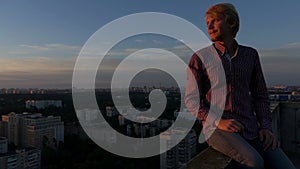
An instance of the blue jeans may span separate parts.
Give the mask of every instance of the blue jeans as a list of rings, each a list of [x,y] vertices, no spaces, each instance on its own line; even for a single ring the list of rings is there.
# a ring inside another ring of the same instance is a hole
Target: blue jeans
[[[263,148],[263,143],[257,138],[253,140],[247,140],[238,133],[233,133],[227,132],[217,129],[215,131],[207,141],[210,146],[216,150],[230,157],[234,160],[231,164],[233,168],[248,169],[262,169],[266,168],[275,169],[296,169],[295,167],[289,159],[285,154],[280,148],[273,150],[270,148],[264,151]]]

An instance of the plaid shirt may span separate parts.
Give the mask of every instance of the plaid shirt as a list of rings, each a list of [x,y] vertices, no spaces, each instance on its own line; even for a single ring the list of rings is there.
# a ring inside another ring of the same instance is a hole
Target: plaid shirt
[[[238,47],[235,56],[231,57],[227,54],[225,47],[218,43],[214,43],[214,44],[201,50],[215,50],[222,62],[226,77],[227,91],[225,106],[221,119],[234,119],[240,122],[244,127],[243,136],[248,139],[257,138],[259,129],[265,128],[272,131],[272,115],[269,106],[270,104],[267,89],[257,51],[252,48],[236,44]],[[197,111],[193,110],[195,106],[195,100],[193,101],[196,95],[191,84],[187,82],[185,98],[186,107],[204,123],[206,119],[211,105],[211,95],[212,91],[210,82],[217,77],[208,77],[207,70],[199,56],[199,52],[196,52],[191,58],[188,66],[197,83],[199,89],[198,93],[200,98]],[[191,75],[188,74],[188,82]]]

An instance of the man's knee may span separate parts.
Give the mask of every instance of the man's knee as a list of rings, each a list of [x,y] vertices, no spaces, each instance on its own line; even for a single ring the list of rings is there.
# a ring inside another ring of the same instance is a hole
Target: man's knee
[[[247,166],[248,168],[259,169],[264,169],[264,161],[262,157],[258,154],[255,153],[247,156],[243,156],[237,151],[239,150],[232,150],[230,153],[230,155],[235,161],[243,166]]]
[[[248,166],[252,168],[259,169],[264,169],[264,162],[263,158],[259,155],[260,156],[256,156],[250,159],[249,158],[249,162]]]

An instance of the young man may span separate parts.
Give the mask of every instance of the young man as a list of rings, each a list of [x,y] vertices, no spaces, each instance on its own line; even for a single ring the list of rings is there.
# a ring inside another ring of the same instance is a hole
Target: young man
[[[194,54],[191,59],[189,65],[190,75],[188,72],[188,79],[185,100],[187,108],[195,114],[201,121],[206,131],[208,127],[204,125],[208,125],[207,118],[209,113],[208,111],[212,106],[212,90],[217,87],[220,82],[216,75],[207,73],[212,69],[206,66],[200,58],[211,57],[216,55],[221,61],[226,77],[226,87],[225,106],[220,121],[213,123],[216,129],[211,136],[207,139],[207,143],[213,148],[232,158],[233,162],[232,164],[234,168],[257,168],[261,169],[265,168],[280,169],[294,169],[294,166],[280,148],[280,144],[276,137],[272,134],[272,121],[269,106],[268,94],[257,51],[250,47],[239,45],[235,39],[237,33],[239,29],[239,17],[237,12],[232,4],[224,3],[211,6],[206,13],[206,21],[208,33],[213,44],[206,48],[202,49]],[[193,76],[198,87],[197,92],[191,84],[189,76]],[[195,113],[195,102],[197,94],[199,94],[198,109]],[[208,53],[211,56],[204,56]]]

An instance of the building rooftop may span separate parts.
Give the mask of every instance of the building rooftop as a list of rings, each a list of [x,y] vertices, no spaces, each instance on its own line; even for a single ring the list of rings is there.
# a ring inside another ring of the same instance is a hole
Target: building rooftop
[[[191,160],[183,167],[180,169],[225,169],[228,164],[230,163],[231,159],[223,154],[209,147],[196,156]]]

